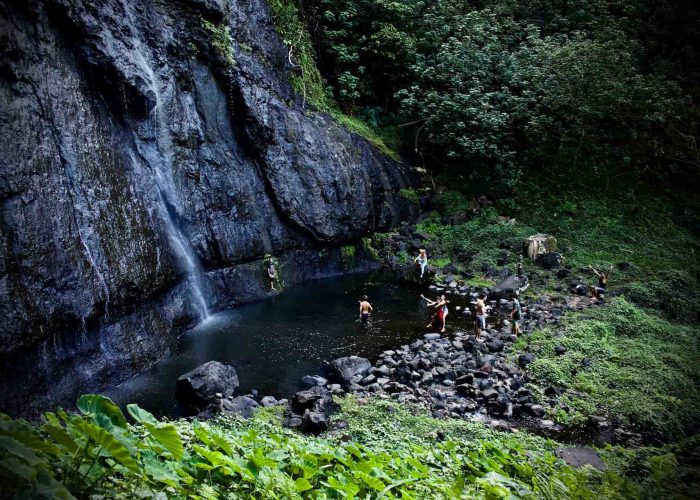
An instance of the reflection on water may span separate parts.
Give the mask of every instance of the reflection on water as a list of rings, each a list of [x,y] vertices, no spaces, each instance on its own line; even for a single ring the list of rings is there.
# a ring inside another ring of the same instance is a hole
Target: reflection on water
[[[121,404],[133,402],[158,415],[180,416],[181,412],[174,397],[175,382],[178,376],[209,360],[216,360],[231,364],[236,368],[241,386],[239,394],[255,388],[262,395],[287,397],[300,388],[299,380],[303,375],[321,373],[324,362],[343,356],[360,355],[372,359],[384,350],[396,348],[421,336],[430,317],[418,290],[400,287],[380,273],[350,275],[311,281],[293,286],[271,299],[215,314],[183,337],[174,351],[151,369],[133,378],[106,394]],[[358,300],[366,293],[375,310],[366,329],[359,322]],[[453,301],[452,313],[448,318],[448,327],[471,328],[471,322],[458,317],[453,306],[463,302]]]

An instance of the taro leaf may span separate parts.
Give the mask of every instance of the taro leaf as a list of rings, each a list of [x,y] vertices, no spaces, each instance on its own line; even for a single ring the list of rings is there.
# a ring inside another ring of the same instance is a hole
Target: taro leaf
[[[171,424],[160,422],[150,413],[135,404],[128,404],[127,409],[130,416],[143,425],[149,432],[153,438],[172,454],[176,461],[180,461],[184,452],[184,447],[175,426]]]
[[[159,422],[151,413],[141,408],[135,404],[128,404],[127,407],[127,411],[131,417],[138,422],[142,424],[148,423],[156,426]]]
[[[184,446],[174,425],[170,424],[160,423],[157,425],[144,424],[154,438],[173,455],[174,459],[178,461],[182,458],[184,451]]]
[[[59,450],[55,445],[38,434],[33,428],[26,426],[26,430],[19,430],[24,428],[23,427],[7,432],[0,431],[0,435],[4,434],[15,439],[33,450],[56,456],[59,454]]]
[[[0,436],[0,449],[4,450],[8,453],[22,459],[30,465],[35,465],[41,462],[41,459],[37,456],[33,450],[29,448],[19,441],[9,436]]]
[[[75,427],[82,432],[85,436],[94,441],[105,451],[125,467],[135,473],[138,468],[137,464],[131,456],[128,449],[122,443],[118,441],[116,437],[103,428],[84,420],[78,420],[74,422]]]
[[[173,462],[161,462],[154,453],[148,453],[143,455],[143,463],[145,471],[154,480],[173,487],[176,488],[180,486],[180,479],[173,467]]]
[[[197,421],[193,421],[192,428],[196,436],[205,444],[212,447],[215,443],[213,441],[208,429]]]
[[[357,472],[356,475],[360,478],[369,486],[375,490],[380,491],[384,490],[386,486],[381,480],[363,472]]]
[[[307,479],[303,478],[299,478],[295,480],[295,486],[297,491],[300,492],[306,491],[312,489],[313,487],[309,481]]]
[[[54,442],[66,448],[68,452],[73,453],[78,449],[78,445],[68,431],[63,427],[59,425],[48,424],[44,424],[41,429],[45,433],[52,438]]]
[[[17,476],[27,482],[33,481],[37,475],[37,471],[33,468],[20,461],[15,458],[8,458],[0,461],[0,469],[11,473]]]
[[[117,405],[110,399],[102,395],[89,394],[80,396],[77,402],[77,407],[82,413],[94,418],[100,414],[107,416],[113,425],[122,428],[126,428],[126,419]]]

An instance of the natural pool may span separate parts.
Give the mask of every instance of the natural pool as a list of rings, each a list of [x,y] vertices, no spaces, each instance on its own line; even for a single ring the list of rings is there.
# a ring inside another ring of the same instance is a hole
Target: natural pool
[[[384,350],[396,348],[421,337],[431,314],[420,297],[421,289],[401,286],[386,273],[377,272],[348,275],[310,281],[290,287],[280,294],[263,301],[219,313],[183,336],[174,350],[151,369],[125,382],[106,394],[120,404],[135,403],[157,415],[180,416],[182,412],[174,396],[176,378],[210,359],[232,364],[237,370],[240,383],[239,393],[244,394],[251,389],[257,389],[262,396],[289,397],[299,388],[302,375],[322,373],[324,362],[343,356],[358,355],[373,359]],[[451,313],[448,317],[448,329],[472,329],[472,322],[459,316],[454,309],[456,305],[466,305],[466,298],[452,299]],[[358,319],[358,300],[366,294],[375,308],[368,328],[363,328]]]

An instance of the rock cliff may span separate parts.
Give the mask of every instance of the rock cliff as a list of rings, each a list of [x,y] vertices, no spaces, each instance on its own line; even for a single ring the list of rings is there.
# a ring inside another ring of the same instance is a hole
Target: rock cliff
[[[389,228],[411,212],[397,192],[409,183],[406,171],[363,139],[337,126],[329,116],[307,109],[289,86],[290,61],[264,0],[9,0],[0,5],[0,294],[0,411],[30,415],[50,405],[70,403],[77,392],[104,388],[148,366],[166,351],[181,331],[219,309],[259,298],[267,294],[260,261],[265,253],[279,255],[286,283],[340,271],[340,260],[331,248],[356,241],[368,232]]]

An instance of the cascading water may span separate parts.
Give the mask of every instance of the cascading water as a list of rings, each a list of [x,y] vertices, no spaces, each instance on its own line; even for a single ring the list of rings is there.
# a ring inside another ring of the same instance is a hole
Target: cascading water
[[[135,24],[129,5],[125,2],[124,7],[131,28],[134,59],[136,64],[146,76],[146,80],[153,95],[155,103],[151,113],[155,129],[156,144],[165,161],[168,171],[164,173],[158,165],[152,167],[155,175],[155,184],[167,235],[171,245],[187,276],[187,280],[190,285],[193,297],[199,311],[201,321],[206,320],[210,315],[207,303],[204,296],[202,279],[203,273],[199,260],[193,251],[189,242],[176,222],[177,211],[172,201],[176,197],[167,195],[174,193],[174,182],[172,177],[173,155],[172,142],[168,126],[162,111],[163,97],[159,82],[153,69],[144,56],[144,49],[135,28]],[[132,161],[136,166],[139,160],[130,152]]]

